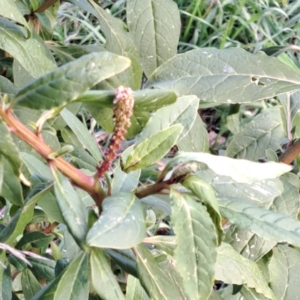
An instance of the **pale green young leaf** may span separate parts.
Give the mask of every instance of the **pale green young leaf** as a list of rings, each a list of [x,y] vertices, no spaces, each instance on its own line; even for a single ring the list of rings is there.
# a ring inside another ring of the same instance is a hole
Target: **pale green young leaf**
[[[67,124],[72,130],[75,134],[80,142],[81,142],[83,147],[84,147],[90,152],[94,159],[98,162],[102,160],[101,154],[97,144],[95,140],[91,135],[87,128],[84,125],[77,117],[68,110],[66,108],[62,110],[60,114],[63,118]]]
[[[143,208],[141,203],[137,199],[134,193],[120,193],[114,196],[108,197],[102,203],[103,211],[100,217],[87,234],[87,243],[89,246],[102,248],[125,249],[133,247],[142,241],[146,234]]]
[[[191,95],[192,96],[187,96],[178,98],[175,103],[168,106],[160,109],[151,117],[139,136],[138,135],[137,143],[142,141],[156,134],[173,125],[177,124],[181,124],[183,127],[182,131],[178,139],[178,142],[182,138],[188,133],[192,126],[196,118],[199,103],[199,99],[195,96]]]
[[[227,156],[232,157],[246,159],[256,161],[261,158],[265,156],[266,150],[270,149],[275,151],[280,148],[280,139],[284,137],[285,135],[283,128],[281,115],[279,109],[275,108],[271,108],[263,111],[254,118],[253,117],[252,121],[244,125],[238,133],[234,135],[227,148],[226,152]]]
[[[270,277],[270,287],[275,294],[276,300],[293,299],[297,299],[298,295],[299,285],[298,276],[300,269],[300,254],[297,250],[292,248],[287,245],[279,245],[274,247],[272,251],[273,254],[270,260],[268,265]]]
[[[14,58],[18,60],[23,67],[35,78],[37,78],[52,70],[56,68],[56,64],[53,57],[43,41],[34,31],[29,39],[26,33],[26,29],[20,27],[6,19],[0,17],[0,48],[5,51],[11,54]]]
[[[150,299],[158,299],[162,300],[177,299],[185,299],[185,295],[182,294],[181,287],[175,284],[170,276],[166,276],[164,270],[157,262],[154,258],[150,250],[148,250],[142,243],[133,249],[137,257],[137,263],[138,277],[142,286],[147,293]]]
[[[89,0],[89,2],[93,8],[93,12],[100,22],[101,30],[106,37],[106,41],[105,48],[109,51],[113,53],[127,57],[131,60],[131,67],[126,71],[121,74],[110,79],[106,81],[106,85],[111,89],[115,89],[117,86],[122,85],[129,86],[133,89],[139,89],[141,84],[142,76],[142,69],[138,60],[138,54],[132,38],[130,34],[126,30],[126,26],[120,19],[116,18],[107,12],[98,5],[92,0]]]
[[[195,120],[191,128],[187,134],[179,141],[178,140],[177,147],[178,147],[180,151],[193,152],[209,152],[209,143],[208,132],[207,132],[205,123],[204,123],[199,115],[197,115]]]
[[[88,298],[89,290],[89,275],[88,258],[86,253],[81,253],[77,258],[73,260],[67,268],[62,272],[51,282],[47,285],[35,295],[32,299],[33,300],[80,300]]]
[[[128,276],[128,277],[126,289],[126,300],[150,300],[150,299],[145,291],[141,285],[138,279],[131,275]]]
[[[220,245],[223,238],[224,234],[222,227],[222,221],[221,223],[222,218],[220,214],[219,208],[218,201],[215,195],[215,191],[213,189],[211,185],[202,180],[198,177],[193,175],[189,175],[182,183],[185,187],[192,191],[195,196],[204,203],[217,231],[218,237],[218,244]]]
[[[177,238],[177,246],[175,249],[176,268],[183,279],[183,286],[187,296],[191,299],[208,299],[213,289],[214,275],[214,265],[216,261],[217,253],[217,238],[216,229],[212,220],[205,207],[201,203],[196,201],[186,194],[181,194],[172,189],[171,194],[171,204],[172,208],[171,223]]]
[[[86,235],[88,230],[87,219],[87,212],[85,207],[83,203],[75,191],[68,179],[62,175],[57,171],[53,170],[52,174],[55,182],[54,187],[55,194],[62,214],[66,224],[75,240],[80,245],[84,243]]]
[[[222,156],[216,156],[211,154],[205,153],[181,152],[172,159],[169,162],[159,177],[159,181],[165,180],[164,179],[170,170],[171,171],[174,167],[192,162],[197,162],[204,163],[217,174],[220,175],[230,176],[234,180],[237,182],[251,183],[252,182],[270,178],[275,178],[285,173],[289,172],[292,168],[291,166],[281,163],[270,162],[264,163],[259,163],[241,159],[234,159]]]
[[[142,1],[134,0],[129,0],[127,3],[127,21],[130,33],[134,41],[137,46],[141,64],[146,75],[148,77],[162,64],[177,53],[177,47],[181,28],[179,11],[176,4],[171,0],[146,0]]]
[[[179,54],[170,59],[159,67],[150,77],[147,86],[172,90],[176,92],[179,96],[190,94],[196,95],[201,100],[208,102],[225,103],[248,103],[273,97],[279,94],[294,91],[300,89],[300,73],[281,62],[277,58],[268,56],[262,53],[252,54],[240,48],[232,48],[219,50],[214,48],[203,48],[190,51],[183,54]]]
[[[256,291],[272,299],[276,299],[271,289],[269,288],[268,283],[262,275],[262,274],[256,263],[252,261],[245,258],[239,254],[228,244],[223,243],[217,249],[218,253],[215,271],[216,269],[215,277],[216,279],[224,282],[224,283],[240,285],[244,284],[250,288],[255,288]]]
[[[22,291],[26,300],[31,300],[37,292],[41,289],[41,285],[40,284],[36,278],[29,269],[25,269],[23,272],[22,270],[21,277]]]
[[[92,249],[90,258],[91,274],[91,278],[92,284],[97,294],[104,300],[108,300],[112,299],[119,300],[124,300],[125,298],[117,281],[105,256],[103,250],[99,249]]]
[[[100,52],[86,55],[59,68],[39,78],[19,91],[14,100],[16,104],[36,109],[49,109],[54,107],[63,106],[69,102],[76,99],[80,95],[101,81],[123,71],[130,66],[130,59],[107,52]]]
[[[155,163],[165,155],[177,141],[181,133],[183,128],[181,124],[176,124],[157,133],[146,139],[140,143],[135,145],[134,149],[129,155],[124,165],[124,171],[131,171],[143,168],[151,165]]]
[[[264,238],[278,242],[286,242],[295,246],[300,247],[300,221],[294,219],[288,216],[262,208],[255,206],[248,202],[233,198],[229,199],[224,198],[219,200],[219,204],[221,215],[232,223],[238,225],[240,228],[249,230]]]

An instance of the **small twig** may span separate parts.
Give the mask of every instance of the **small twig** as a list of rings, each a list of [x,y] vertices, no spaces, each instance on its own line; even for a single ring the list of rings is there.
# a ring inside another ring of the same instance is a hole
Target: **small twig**
[[[148,196],[154,194],[158,193],[165,189],[170,189],[170,184],[167,182],[157,182],[159,183],[155,183],[146,187],[139,188],[135,193],[138,198],[143,198]]]

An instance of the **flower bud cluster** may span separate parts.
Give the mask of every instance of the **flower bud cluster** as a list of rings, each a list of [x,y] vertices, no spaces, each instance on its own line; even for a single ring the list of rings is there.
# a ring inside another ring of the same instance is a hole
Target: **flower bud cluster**
[[[121,142],[125,139],[124,137],[127,132],[126,128],[128,128],[131,124],[130,119],[133,113],[134,99],[133,92],[130,88],[126,88],[121,86],[116,89],[116,95],[114,101],[114,123],[115,123],[113,135],[111,138],[110,143],[108,147],[105,159],[102,164],[98,170],[98,177],[101,178],[104,174],[104,173],[110,169],[112,162],[117,156],[117,152],[121,147]]]

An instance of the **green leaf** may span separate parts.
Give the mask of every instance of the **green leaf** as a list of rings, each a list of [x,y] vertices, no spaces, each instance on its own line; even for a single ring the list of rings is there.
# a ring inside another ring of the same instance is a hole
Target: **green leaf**
[[[147,77],[149,77],[155,69],[177,53],[177,47],[179,39],[181,25],[179,11],[176,4],[170,0],[148,0],[144,1],[130,0],[127,3],[127,21],[130,33],[133,38],[138,50],[142,67]]]
[[[29,269],[25,269],[22,273],[21,275],[22,291],[26,300],[31,300],[37,292],[41,289],[41,285]]]
[[[162,300],[177,299],[185,299],[185,297],[180,289],[181,287],[177,285],[173,282],[171,277],[166,275],[164,271],[157,262],[150,251],[142,243],[133,249],[137,257],[137,264],[138,276],[141,284],[146,291],[150,299],[158,299]]]
[[[177,245],[177,241],[175,236],[151,236],[153,237],[148,237],[144,238],[143,243],[153,245],[158,248],[173,256]]]
[[[204,123],[199,115],[197,115],[195,121],[187,134],[179,141],[178,141],[177,145],[180,151],[193,152],[209,152],[209,140],[208,135],[205,124]]]
[[[77,137],[84,147],[86,147],[95,159],[98,162],[102,160],[101,154],[97,144],[95,140],[91,135],[87,128],[83,125],[76,116],[66,109],[63,109],[60,114],[68,125],[73,131]]]
[[[124,295],[120,288],[119,284],[118,284],[109,264],[103,252],[103,250],[99,249],[92,249],[91,256],[90,255],[91,276],[92,284],[97,294],[104,300],[109,300],[111,299],[120,300],[124,299]]]
[[[282,93],[298,90],[300,85],[300,74],[274,57],[269,57],[262,53],[254,54],[249,53],[240,48],[234,48],[226,49],[204,48],[190,51],[183,54],[179,54],[170,59],[158,68],[150,77],[147,86],[172,90],[181,96],[191,94],[195,95],[203,101],[221,103],[248,103],[273,97]]]
[[[130,248],[141,242],[144,237],[145,237],[146,233],[143,208],[141,203],[137,199],[134,193],[119,193],[119,195],[108,197],[102,203],[103,211],[99,219],[90,230],[87,236],[87,243],[89,246],[103,248],[125,249]]]
[[[35,204],[42,198],[47,194],[52,187],[52,185],[50,185],[38,193],[36,194],[25,203],[23,207],[19,209],[17,213],[14,216],[9,223],[0,233],[0,242],[4,242],[9,245],[12,245],[17,237],[22,234],[26,226],[31,220],[33,216]]]
[[[110,249],[105,249],[105,252],[110,256],[112,260],[126,272],[136,277],[137,277],[137,271],[136,258],[132,251],[133,250],[126,250],[114,249],[116,250]]]
[[[179,140],[187,134],[191,128],[196,118],[199,103],[199,99],[195,96],[191,95],[191,96],[179,97],[175,103],[166,107],[159,109],[149,120],[147,124],[138,137],[137,143],[146,139],[156,134],[173,125],[177,124],[181,124],[183,127],[182,131],[178,139]]]
[[[49,167],[40,160],[34,156],[30,154],[23,152],[21,152],[20,155],[27,168],[31,175],[37,174],[46,178],[50,180],[53,178]]]
[[[75,191],[68,179],[62,175],[57,171],[53,171],[53,175],[55,183],[54,186],[55,194],[61,211],[66,224],[69,228],[70,232],[78,244],[81,245],[85,240],[86,235],[88,230],[87,219],[87,212],[85,207],[83,203]]]
[[[300,269],[300,255],[298,251],[286,245],[279,245],[272,249],[273,254],[270,260],[268,265],[270,277],[270,286],[275,295],[276,300],[291,299],[296,299],[298,296],[299,285],[298,282],[298,276]]]
[[[39,231],[32,231],[34,232],[29,232],[25,233],[21,239],[19,241],[16,246],[17,248],[22,249],[22,248],[27,249],[36,248],[47,247],[54,238],[55,237],[53,234],[47,235]]]
[[[138,144],[136,144],[133,150],[128,157],[124,165],[124,169],[126,172],[135,170],[143,168],[153,164],[163,157],[166,156],[165,155],[176,142],[180,135],[182,131],[182,125],[176,124],[155,134]]]
[[[93,12],[98,19],[100,24],[101,30],[106,37],[106,41],[105,48],[109,51],[113,53],[127,57],[131,60],[131,67],[125,72],[119,75],[114,77],[106,82],[109,87],[113,89],[120,85],[129,86],[134,90],[140,88],[142,77],[142,69],[138,60],[137,50],[135,46],[131,36],[126,30],[126,26],[120,19],[116,18],[108,13],[103,9],[97,5],[94,1],[89,0],[89,2],[94,8]]]
[[[192,191],[195,196],[204,203],[217,231],[218,235],[218,245],[220,245],[223,238],[224,234],[222,227],[222,218],[220,214],[219,209],[218,200],[216,199],[215,192],[211,185],[202,180],[198,177],[193,175],[189,175],[182,183],[185,187]]]
[[[217,174],[220,175],[230,176],[234,180],[237,182],[251,183],[252,182],[270,178],[275,178],[291,170],[291,166],[281,163],[270,162],[262,163],[253,162],[246,160],[238,159],[234,159],[226,157],[212,155],[207,153],[203,153],[183,152],[171,159],[163,171],[160,175],[158,181],[162,181],[165,177],[169,171],[170,171],[175,167],[182,164],[186,164],[192,162],[199,162],[204,163]]]
[[[286,242],[299,247],[300,245],[300,222],[288,216],[261,208],[255,206],[245,201],[241,201],[238,199],[219,199],[219,206],[221,211],[221,215],[232,223],[237,225],[243,229],[247,229],[266,239],[267,239],[279,242]]]
[[[2,155],[0,155],[0,196],[2,192],[2,187],[4,179],[4,157],[3,159]]]
[[[13,65],[13,72],[14,84],[19,88],[23,87],[28,84],[34,80],[34,78],[20,63],[16,58],[14,58]],[[53,67],[54,68],[49,69],[49,71],[55,68]],[[39,75],[43,75],[45,73],[43,73]]]
[[[141,285],[138,279],[137,279],[131,275],[129,275],[127,280],[126,293],[126,300],[150,300],[150,299],[145,291]]]
[[[121,167],[117,166],[114,171],[114,176],[111,189],[112,189],[112,195],[116,195],[120,193],[121,192],[133,192],[137,187],[139,183],[139,180],[141,171],[137,170],[128,174],[122,171]]]
[[[14,95],[16,93],[17,89],[15,85],[9,80],[6,77],[0,76],[0,93]]]
[[[234,135],[227,148],[226,153],[229,157],[241,158],[255,161],[265,156],[266,150],[269,149],[276,151],[280,148],[280,141],[285,135],[283,128],[282,123],[281,115],[279,109],[275,108],[271,108],[263,111],[254,118],[253,117],[252,121],[243,126],[242,130],[238,133]]]
[[[12,297],[12,282],[10,266],[7,260],[5,251],[1,251],[0,256],[0,299],[6,300],[7,299],[11,299]]]
[[[47,72],[57,68],[53,57],[43,41],[37,34],[33,32],[30,38],[28,38],[25,29],[4,18],[0,18],[0,48],[9,53],[16,59],[17,59],[24,68],[35,78],[43,75]]]
[[[187,296],[191,299],[208,299],[213,289],[214,275],[214,265],[216,261],[217,253],[217,236],[215,227],[205,207],[199,202],[197,202],[187,195],[179,193],[171,189],[171,204],[172,208],[171,223],[177,238],[177,245],[175,252],[176,268],[183,279],[183,286]]]
[[[2,16],[12,20],[29,28],[28,24],[20,11],[14,1],[6,0],[1,0],[1,8],[2,6],[1,14]]]
[[[88,273],[89,275],[88,258],[86,253],[81,253],[75,260],[71,262],[69,266],[54,279],[51,283],[47,285],[31,299],[34,300],[65,300],[69,299],[80,300],[87,299],[89,292]]]
[[[223,243],[218,248],[218,254],[217,258],[215,278],[225,283],[232,284],[242,285],[243,284],[250,288],[255,288],[256,291],[272,299],[276,299],[268,285],[268,282],[266,281],[256,263],[247,259],[238,254],[229,244]]]
[[[0,120],[0,137],[1,135],[0,144],[0,155],[2,154],[8,161],[12,167],[13,170],[16,175],[19,175],[19,169],[21,165],[21,162],[18,150],[14,143],[10,134],[6,126],[3,122],[4,121]]]
[[[16,96],[15,101],[16,104],[35,109],[49,109],[54,107],[63,106],[75,99],[80,95],[101,81],[123,71],[130,66],[130,59],[107,52],[99,52],[86,55],[55,70],[47,74],[20,90]]]
[[[2,189],[0,194],[7,200],[13,204],[20,206],[23,204],[23,198],[22,187],[19,179],[12,168],[12,166],[5,157],[2,156],[3,166],[4,170],[3,175],[3,180]]]
[[[55,276],[55,261],[42,256],[40,257],[28,257],[28,261],[33,265],[29,267],[29,268],[36,277],[44,279],[48,281],[54,280]]]

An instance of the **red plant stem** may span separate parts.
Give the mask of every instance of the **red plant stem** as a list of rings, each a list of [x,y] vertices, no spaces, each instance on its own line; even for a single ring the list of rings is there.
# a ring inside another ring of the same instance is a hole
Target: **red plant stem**
[[[84,190],[90,194],[94,200],[99,209],[101,208],[101,204],[105,197],[104,193],[101,193],[101,190],[98,186],[99,183],[95,181],[93,177],[89,177],[63,159],[62,157],[58,157],[50,161],[55,165],[57,169],[61,171],[64,175],[70,179],[73,184]],[[13,134],[28,144],[44,158],[49,162],[49,155],[54,152],[51,148],[40,139],[15,117],[12,113],[10,109],[4,110],[0,107],[0,116],[9,128]]]
[[[291,164],[296,158],[300,153],[300,139],[299,139],[291,145],[279,158],[279,162],[281,162],[287,164]]]

